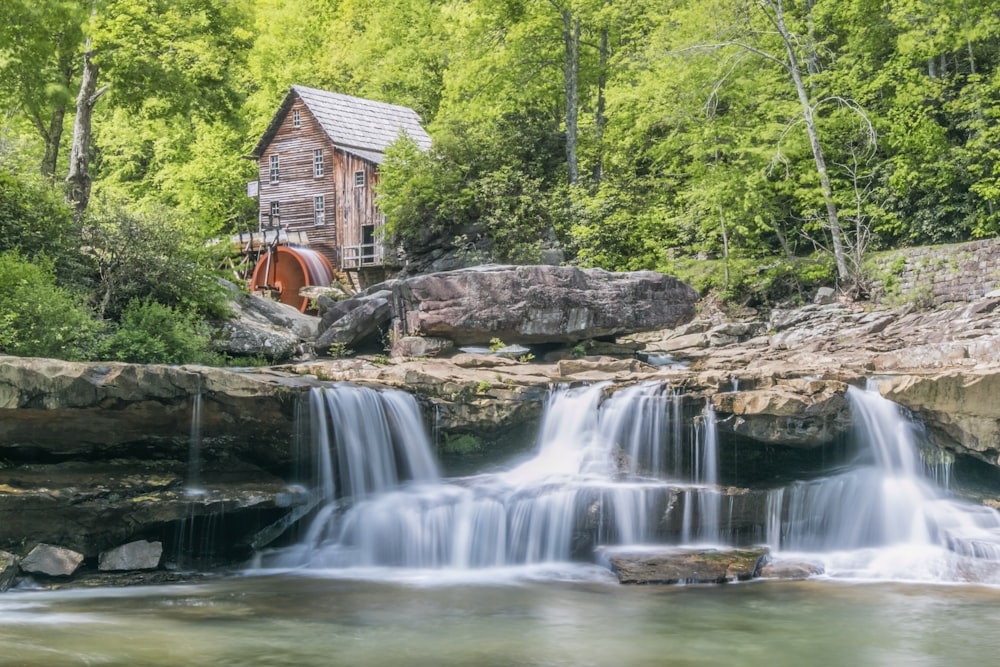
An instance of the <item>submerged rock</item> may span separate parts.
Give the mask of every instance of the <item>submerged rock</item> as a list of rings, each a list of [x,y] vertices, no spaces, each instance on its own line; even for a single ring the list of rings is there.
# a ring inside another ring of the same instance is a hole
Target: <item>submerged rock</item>
[[[809,561],[787,560],[782,559],[769,562],[762,567],[759,574],[760,578],[768,578],[790,580],[796,580],[805,579],[823,574],[826,570],[821,564]]]
[[[757,576],[769,556],[769,551],[765,546],[740,549],[699,549],[669,548],[628,552],[609,550],[604,554],[612,570],[622,584],[668,584],[723,583],[748,580]]]

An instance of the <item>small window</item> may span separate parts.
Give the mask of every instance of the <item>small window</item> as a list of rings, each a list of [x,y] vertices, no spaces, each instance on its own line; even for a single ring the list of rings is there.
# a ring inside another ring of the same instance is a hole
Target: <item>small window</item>
[[[292,112],[293,128],[301,128],[301,117],[299,109],[294,109]]]
[[[325,172],[324,158],[323,149],[314,149],[314,160],[313,164],[314,170],[314,177],[318,178],[323,176]]]
[[[365,172],[360,170],[354,172],[354,187],[365,187]]]
[[[314,197],[314,223],[317,225],[321,225],[325,224],[325,198],[322,194]]]
[[[265,217],[262,213],[261,228],[264,229],[271,229],[280,226],[280,205],[278,201],[271,201],[269,208],[269,214]]]
[[[270,183],[278,183],[280,178],[279,165],[279,157],[276,155],[271,155],[269,162],[270,166],[269,173],[269,179]]]

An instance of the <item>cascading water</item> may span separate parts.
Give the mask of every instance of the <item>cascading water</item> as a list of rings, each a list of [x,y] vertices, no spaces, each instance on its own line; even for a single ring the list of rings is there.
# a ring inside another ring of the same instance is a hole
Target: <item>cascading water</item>
[[[767,542],[776,550],[811,552],[826,562],[829,573],[876,578],[962,579],[971,564],[958,562],[958,557],[970,557],[992,562],[1000,561],[1000,513],[983,506],[977,506],[948,497],[928,474],[916,441],[914,426],[897,405],[876,393],[851,387],[847,392],[855,420],[855,441],[860,445],[856,461],[841,473],[816,481],[796,483],[770,492],[768,499]]]
[[[453,479],[441,479],[415,401],[405,393],[341,385],[314,390],[310,398],[311,431],[316,454],[314,487],[324,500],[300,546],[278,553],[275,565],[332,568],[371,566],[422,568],[483,568],[594,559],[597,547],[660,545],[684,546],[769,544],[774,552],[823,561],[832,576],[942,579],[961,578],[945,558],[1000,564],[1000,513],[953,500],[927,476],[910,423],[895,405],[873,392],[849,389],[859,453],[854,461],[831,476],[764,491],[725,492],[719,485],[717,426],[710,402],[686,429],[681,397],[663,383],[647,383],[612,392],[607,384],[554,389],[547,404],[534,455],[504,472]]]
[[[201,487],[201,427],[202,393],[199,389],[192,397],[192,412],[189,437],[188,468],[185,491],[188,496],[202,495],[206,492]]]

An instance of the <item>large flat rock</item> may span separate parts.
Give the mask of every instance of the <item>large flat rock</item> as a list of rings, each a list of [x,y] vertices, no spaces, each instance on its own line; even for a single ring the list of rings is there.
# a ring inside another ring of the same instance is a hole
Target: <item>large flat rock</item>
[[[629,550],[608,550],[604,554],[621,584],[670,584],[723,583],[748,580],[758,575],[761,568],[769,556],[769,550],[765,547],[758,547],[735,549],[697,549],[664,547],[659,549]]]
[[[496,337],[508,344],[521,344],[551,342],[572,343],[584,340],[673,327],[686,323],[694,316],[697,294],[694,289],[671,276],[649,271],[615,273],[597,269],[535,265],[531,266],[488,266],[416,276],[392,284],[395,314],[405,335],[437,336],[451,340],[460,345],[488,343]]]

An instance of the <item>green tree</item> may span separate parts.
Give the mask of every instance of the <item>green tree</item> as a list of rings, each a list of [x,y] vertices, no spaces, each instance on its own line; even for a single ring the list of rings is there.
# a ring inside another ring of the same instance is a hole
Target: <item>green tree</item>
[[[78,67],[77,56],[83,40],[82,26],[91,2],[87,0],[6,0],[4,7],[4,19],[0,24],[0,101],[5,107],[25,116],[44,145],[39,164],[41,173],[48,178],[54,177],[57,169],[67,109],[73,100]]]

